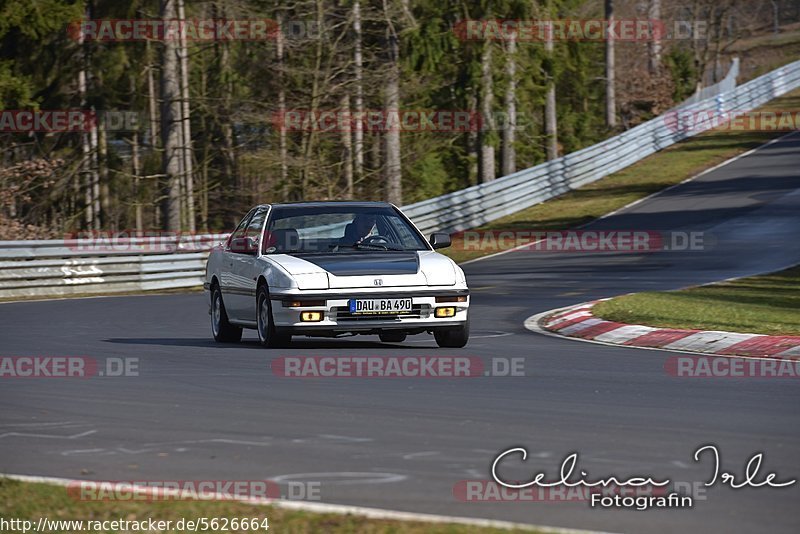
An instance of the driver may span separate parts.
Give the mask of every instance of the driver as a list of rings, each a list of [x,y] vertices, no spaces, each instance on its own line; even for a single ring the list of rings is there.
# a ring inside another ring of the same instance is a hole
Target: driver
[[[352,245],[358,244],[371,235],[376,223],[376,216],[373,214],[360,214],[356,215],[352,222],[347,225],[345,230],[345,234],[343,238],[343,244]]]

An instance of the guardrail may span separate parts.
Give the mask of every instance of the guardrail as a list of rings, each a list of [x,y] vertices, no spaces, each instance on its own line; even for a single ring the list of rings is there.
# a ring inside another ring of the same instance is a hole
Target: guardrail
[[[621,170],[664,148],[714,126],[713,118],[693,124],[693,129],[685,129],[681,117],[694,112],[712,111],[718,113],[751,110],[800,86],[800,60],[764,75],[736,88],[696,102],[681,105],[663,115],[595,145],[493,181],[403,207],[404,211],[425,234],[435,230],[458,231],[478,226],[537,204]],[[27,241],[0,241],[0,299],[34,296],[62,296],[196,287],[202,284],[206,258],[210,247],[225,238],[224,234],[186,236],[175,235],[152,238]],[[728,87],[731,80],[727,78],[718,88]]]
[[[60,240],[16,241],[0,241],[0,298],[84,295],[195,287],[202,285],[208,250],[216,243],[226,238],[226,234],[182,235],[125,238],[105,237],[79,238]]]
[[[489,182],[404,207],[403,211],[426,233],[437,229],[457,231],[475,227],[511,214],[612,174],[684,139],[702,132],[715,125],[713,118],[697,123],[692,131],[681,128],[680,117],[693,112],[713,111],[719,113],[751,110],[800,86],[800,60],[757,78],[730,91],[723,92],[711,98],[674,108],[665,114],[597,144],[550,161]]]
[[[718,94],[734,90],[737,85],[737,80],[740,70],[740,61],[738,57],[734,57],[728,72],[724,78],[716,84],[699,89],[694,94],[679,105],[679,107],[687,106],[703,100],[716,97]]]

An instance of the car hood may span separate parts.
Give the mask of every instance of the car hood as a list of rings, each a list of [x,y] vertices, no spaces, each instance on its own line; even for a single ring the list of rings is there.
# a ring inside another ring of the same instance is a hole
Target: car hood
[[[298,256],[282,254],[269,257],[297,280],[300,289],[321,289],[322,275],[327,276],[327,288],[373,287],[377,286],[391,287],[437,285],[456,285],[456,271],[452,260],[432,251],[411,251],[409,252],[379,252],[296,255]]]
[[[320,267],[329,273],[336,276],[385,275],[393,275],[414,274],[419,271],[419,258],[416,252],[367,252],[365,253],[345,253],[301,256],[301,258]]]

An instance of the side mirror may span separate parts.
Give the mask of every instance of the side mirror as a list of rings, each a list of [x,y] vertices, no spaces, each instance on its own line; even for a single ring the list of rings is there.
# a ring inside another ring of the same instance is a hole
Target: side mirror
[[[451,246],[451,239],[449,233],[441,232],[436,232],[431,235],[429,241],[431,245],[434,249],[439,249],[446,248]]]
[[[232,239],[230,246],[230,251],[238,254],[255,255],[258,249],[258,246],[254,239],[250,237],[240,237]]]

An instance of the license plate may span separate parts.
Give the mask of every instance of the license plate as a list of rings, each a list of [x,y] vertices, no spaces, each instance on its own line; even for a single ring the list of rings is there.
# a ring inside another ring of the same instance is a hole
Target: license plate
[[[408,313],[412,311],[413,307],[412,298],[406,298],[392,299],[387,298],[383,299],[349,299],[349,309],[350,313],[359,315],[378,314],[397,314]]]

